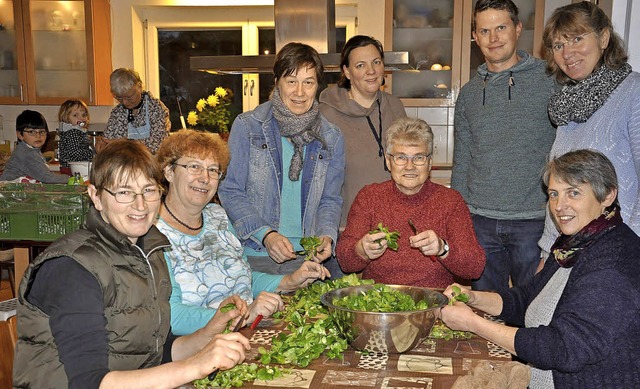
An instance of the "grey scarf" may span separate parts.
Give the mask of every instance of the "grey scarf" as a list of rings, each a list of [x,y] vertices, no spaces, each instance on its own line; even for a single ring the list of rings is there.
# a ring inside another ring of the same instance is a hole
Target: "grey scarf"
[[[618,69],[611,69],[604,65],[597,69],[585,79],[574,84],[566,85],[559,91],[550,97],[548,108],[548,112],[551,120],[555,125],[560,126],[565,125],[570,122],[584,123],[603,105],[611,94],[626,77],[631,73],[632,69],[629,64],[625,64]]]
[[[289,139],[292,143],[294,147],[294,154],[291,161],[288,176],[291,181],[297,181],[303,166],[303,149],[306,144],[310,143],[314,140],[320,141],[325,149],[326,147],[325,141],[322,138],[320,132],[320,119],[318,102],[314,99],[313,103],[310,110],[300,115],[293,114],[286,106],[282,100],[277,87],[275,87],[270,98],[273,108],[273,114],[279,125],[280,129],[280,135]]]

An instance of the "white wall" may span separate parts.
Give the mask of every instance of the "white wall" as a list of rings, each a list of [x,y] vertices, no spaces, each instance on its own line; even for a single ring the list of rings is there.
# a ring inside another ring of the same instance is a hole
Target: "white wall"
[[[620,34],[627,44],[627,48],[629,56],[629,62],[635,71],[640,71],[640,22],[640,1],[624,0],[614,0],[613,4],[612,21],[615,30]]]

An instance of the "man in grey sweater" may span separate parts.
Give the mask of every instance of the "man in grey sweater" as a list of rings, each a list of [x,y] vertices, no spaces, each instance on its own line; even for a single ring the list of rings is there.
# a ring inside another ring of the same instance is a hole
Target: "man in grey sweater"
[[[502,291],[509,287],[509,277],[514,285],[526,284],[534,275],[540,260],[540,250],[536,244],[543,232],[546,198],[542,188],[541,172],[555,137],[555,131],[547,116],[547,101],[554,88],[554,81],[545,72],[545,62],[515,49],[523,26],[518,19],[518,9],[511,0],[479,0],[474,9],[472,33],[485,58],[485,63],[478,67],[478,74],[462,88],[456,103],[454,123],[455,129],[452,187],[461,193],[470,209],[476,235],[486,254],[486,266],[481,278],[473,282],[473,289]]]

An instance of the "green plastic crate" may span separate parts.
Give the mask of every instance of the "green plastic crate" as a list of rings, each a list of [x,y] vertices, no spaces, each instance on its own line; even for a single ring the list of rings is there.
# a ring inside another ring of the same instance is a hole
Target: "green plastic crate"
[[[35,184],[1,183],[0,188],[0,240],[14,240],[53,241],[62,236],[79,228],[84,221],[89,202],[85,186],[71,186],[60,184]]]

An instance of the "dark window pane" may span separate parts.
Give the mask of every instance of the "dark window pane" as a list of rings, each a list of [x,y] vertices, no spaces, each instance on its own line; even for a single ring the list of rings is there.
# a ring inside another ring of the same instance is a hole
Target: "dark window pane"
[[[276,55],[275,42],[275,28],[259,28],[258,33],[259,55],[272,54]]]
[[[160,78],[160,98],[169,109],[172,129],[176,130],[181,128],[177,99],[181,100],[180,104],[185,120],[189,111],[194,110],[198,100],[213,94],[216,87],[220,86],[231,89],[233,93],[231,122],[242,110],[242,75],[216,75],[203,72],[190,70],[190,56],[219,55],[242,55],[242,29],[211,29],[209,30],[158,30],[158,39],[159,70]]]

